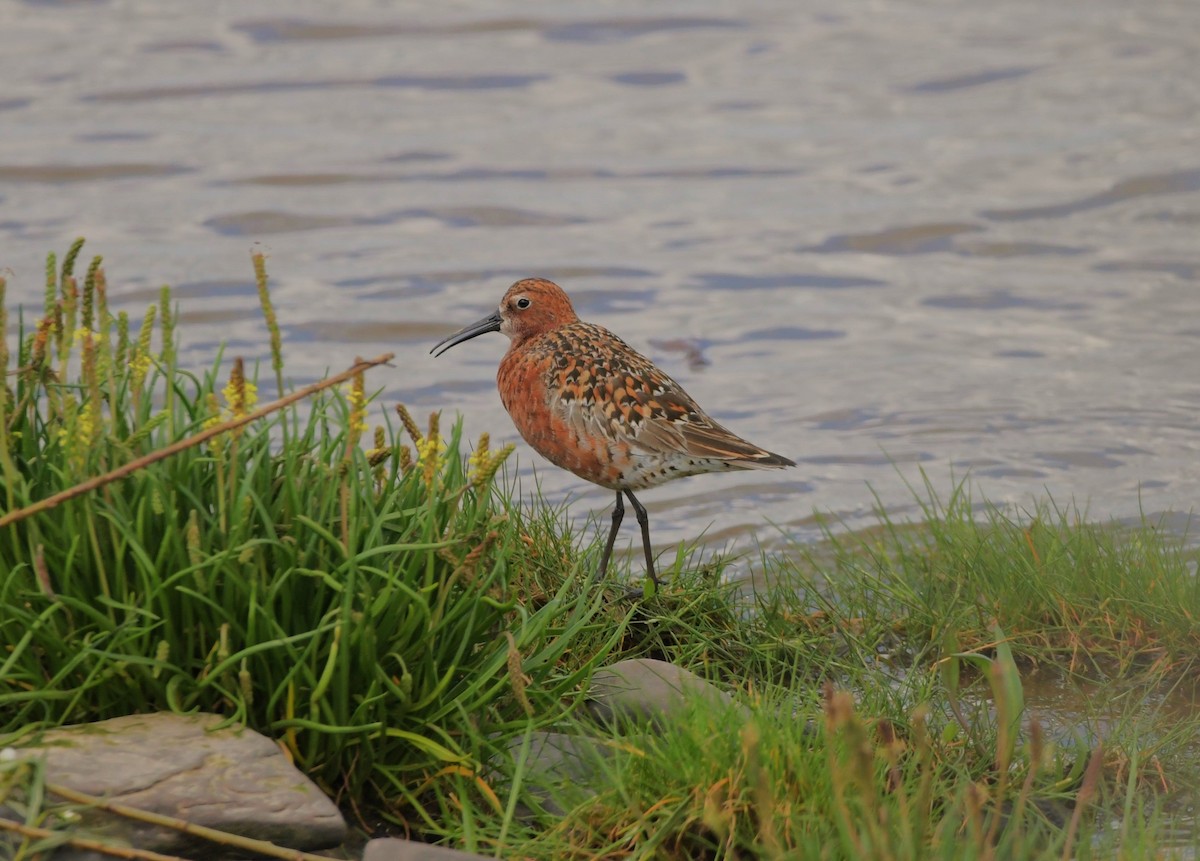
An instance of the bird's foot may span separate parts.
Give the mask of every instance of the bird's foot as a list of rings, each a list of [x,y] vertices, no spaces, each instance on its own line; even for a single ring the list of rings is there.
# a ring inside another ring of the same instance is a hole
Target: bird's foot
[[[659,593],[662,585],[660,581],[654,577],[647,577],[645,580],[646,585],[639,588],[627,587],[623,595],[624,600],[641,600],[649,597],[653,597]]]

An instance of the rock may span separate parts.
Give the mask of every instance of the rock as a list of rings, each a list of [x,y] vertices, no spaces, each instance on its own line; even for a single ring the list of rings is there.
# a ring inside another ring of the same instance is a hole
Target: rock
[[[362,861],[493,861],[493,856],[484,856],[449,848],[394,838],[382,838],[369,841],[366,845]]]
[[[529,748],[524,760],[524,784],[546,812],[560,816],[565,812],[564,804],[568,808],[597,793],[591,786],[607,784],[602,775],[598,775],[602,761],[611,755],[611,750],[601,739],[559,732],[534,731],[531,735]],[[492,769],[511,775],[520,761],[524,738],[518,737],[510,742],[507,753],[511,764],[502,769]],[[528,822],[532,812],[519,804],[518,818]]]
[[[558,732],[536,731],[531,734],[529,749],[524,761],[527,769],[534,774],[562,782],[584,782],[593,775],[600,761],[610,756],[611,752],[601,740],[579,735]],[[508,753],[515,763],[520,758],[524,740],[519,736],[510,743]]]
[[[593,675],[588,692],[588,708],[595,719],[606,725],[622,722],[647,723],[660,729],[696,699],[707,699],[714,703],[728,704],[733,701],[728,694],[689,671],[664,661],[649,659],[627,659],[597,670]]]
[[[36,745],[20,748],[21,755],[45,755],[45,781],[112,801],[255,839],[266,840],[303,850],[331,847],[344,840],[348,829],[338,808],[287,759],[272,740],[239,725],[209,731],[225,719],[212,714],[151,713],[59,728],[45,732]],[[138,848],[193,857],[230,853],[224,847],[163,827],[150,825],[99,810],[84,810],[75,833]],[[55,860],[90,857],[63,848],[54,855]]]
[[[650,724],[662,727],[698,698],[728,707],[733,701],[729,695],[690,672],[666,662],[648,659],[631,659],[597,670],[593,675],[587,701],[589,713],[607,727],[623,724]],[[578,734],[538,731],[531,734],[524,760],[523,785],[545,812],[558,816],[608,786],[611,781],[603,762],[613,755],[613,740]],[[520,761],[524,738],[519,736],[510,741],[506,752],[509,762],[502,767],[495,759],[492,763],[492,773],[513,774]],[[528,823],[533,814],[529,809],[518,805],[518,818]],[[627,735],[618,744],[627,749],[631,739]]]

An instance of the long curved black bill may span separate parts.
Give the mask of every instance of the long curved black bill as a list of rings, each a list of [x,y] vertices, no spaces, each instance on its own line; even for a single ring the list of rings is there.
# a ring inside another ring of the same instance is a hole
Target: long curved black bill
[[[486,333],[500,331],[501,319],[499,310],[491,315],[466,327],[442,340],[429,351],[435,356],[439,356],[447,350],[456,345]]]

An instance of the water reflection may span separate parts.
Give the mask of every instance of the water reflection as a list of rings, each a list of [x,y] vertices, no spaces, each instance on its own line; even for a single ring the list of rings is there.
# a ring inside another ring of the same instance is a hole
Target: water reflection
[[[85,183],[97,181],[170,176],[188,172],[190,168],[180,165],[140,163],[117,163],[84,165],[56,164],[0,165],[0,182],[50,184]],[[109,135],[104,140],[135,140],[141,136]]]
[[[1048,218],[1066,218],[1091,209],[1110,206],[1139,198],[1200,191],[1200,170],[1191,169],[1182,171],[1134,177],[1117,182],[1108,191],[1056,205],[1000,210],[990,210],[980,213],[985,217],[999,221],[1013,221]]]
[[[908,91],[915,93],[941,93],[986,85],[999,81],[1011,80],[1025,76],[1037,71],[1038,67],[1024,66],[1008,67],[929,80],[907,87]]]
[[[486,18],[482,20],[447,23],[422,22],[359,24],[326,22],[291,18],[254,20],[235,24],[234,29],[242,31],[258,42],[361,39],[422,36],[449,37],[478,34],[513,32],[535,32],[552,41],[588,42],[609,42],[629,40],[643,35],[674,31],[734,28],[744,26],[742,22],[731,19],[698,17],[640,17],[604,19],[557,23],[545,19],[521,18]]]
[[[206,84],[140,88],[92,93],[83,98],[87,101],[102,103],[121,103],[169,99],[169,100],[249,94],[265,95],[275,93],[317,90],[333,90],[382,87],[433,90],[490,90],[526,87],[549,78],[544,75],[521,75],[489,74],[485,75],[438,76],[407,75],[365,79],[345,78],[294,80],[263,80],[221,84]]]
[[[805,249],[812,252],[841,253],[849,251],[894,255],[911,254],[927,254],[952,250],[952,238],[962,234],[980,232],[983,228],[977,225],[962,223],[925,224],[891,228],[875,233],[833,236],[820,245]]]

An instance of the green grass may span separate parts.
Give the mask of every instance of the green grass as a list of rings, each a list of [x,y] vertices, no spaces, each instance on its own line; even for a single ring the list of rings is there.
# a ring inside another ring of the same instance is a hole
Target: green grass
[[[1181,810],[1200,772],[1193,743],[1200,719],[1183,687],[1200,652],[1196,555],[1182,539],[1153,528],[1098,525],[1048,503],[1019,515],[972,501],[964,484],[945,497],[924,487],[921,523],[891,522],[854,534],[831,528],[825,542],[759,558],[754,589],[722,580],[723,562],[686,547],[659,562],[668,586],[645,603],[622,601],[620,588],[590,581],[599,550],[570,532],[565,511],[521,499],[502,469],[508,453],[417,423],[374,402],[360,374],[347,389],[331,389],[0,529],[0,745],[31,742],[41,728],[155,709],[216,711],[273,737],[352,817],[505,858],[1138,858],[1197,839]],[[208,428],[229,426],[255,408],[255,376],[218,355],[203,374],[176,367],[173,304],[167,291],[139,325],[109,311],[98,258],[79,285],[73,273],[77,245],[60,266],[50,258],[43,315],[0,353],[7,386],[0,400],[0,496],[9,515]],[[697,672],[733,695],[739,709],[696,703],[658,736],[631,726],[612,733],[589,724],[578,707],[594,667],[638,655],[668,660]],[[606,751],[589,786],[540,785],[539,774],[500,755],[541,728],[596,735]],[[1029,709],[1034,670],[1102,692],[1069,731]],[[0,760],[0,797],[36,820],[57,807],[35,768]],[[277,390],[285,393],[284,358],[261,258],[254,259]],[[536,811],[543,793],[553,794],[565,816]]]
[[[476,825],[473,846],[487,854],[539,858],[978,858],[1155,857],[1163,849],[1200,843],[1189,811],[1199,766],[1193,741],[1200,730],[1200,708],[1185,692],[1170,709],[1153,706],[1194,675],[1200,632],[1190,621],[1200,604],[1194,573],[1196,554],[1180,536],[1164,536],[1148,525],[1128,530],[1088,524],[1048,505],[1016,517],[986,505],[977,510],[959,487],[942,506],[930,492],[922,524],[896,524],[883,515],[877,529],[829,536],[822,546],[766,559],[751,613],[735,605],[734,591],[686,565],[673,590],[636,614],[622,643],[623,653],[665,658],[688,666],[730,691],[749,713],[697,704],[660,736],[634,732],[608,740],[609,756],[595,761],[597,796],[569,792],[557,799],[569,815],[541,817],[518,837],[510,826],[501,837]],[[1076,679],[1094,690],[1098,704],[1067,732],[1027,708],[1022,675],[1054,669],[1064,701]],[[538,779],[512,767],[526,784]],[[597,733],[580,722],[575,731]]]

